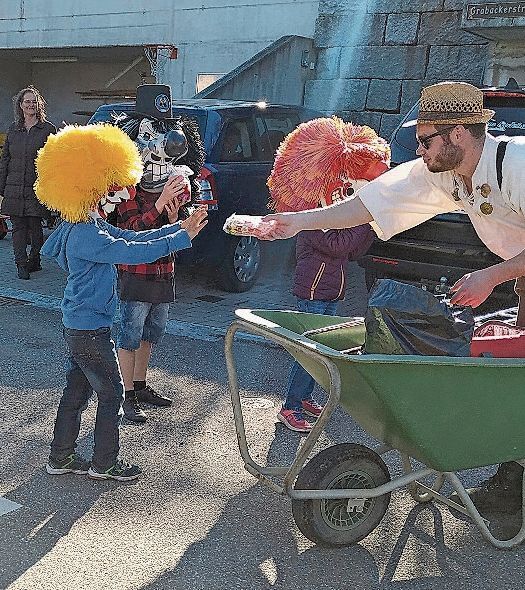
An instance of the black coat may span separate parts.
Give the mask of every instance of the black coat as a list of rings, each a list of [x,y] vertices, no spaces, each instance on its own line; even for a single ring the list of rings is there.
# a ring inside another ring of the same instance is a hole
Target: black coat
[[[49,213],[45,207],[37,201],[33,187],[36,179],[35,159],[38,151],[45,143],[49,135],[56,132],[55,126],[47,121],[37,123],[27,131],[24,127],[20,128],[15,122],[9,128],[0,161],[0,195],[4,196],[1,207],[1,213],[6,215],[46,217]]]

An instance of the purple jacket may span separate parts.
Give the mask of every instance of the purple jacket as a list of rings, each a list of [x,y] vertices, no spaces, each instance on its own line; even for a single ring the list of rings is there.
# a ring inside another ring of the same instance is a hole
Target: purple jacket
[[[369,225],[365,224],[354,228],[324,231],[320,230],[303,231],[298,234],[296,246],[296,267],[293,294],[301,299],[329,301],[335,301],[344,299],[346,284],[347,261],[355,260],[365,254],[372,242],[375,234]]]

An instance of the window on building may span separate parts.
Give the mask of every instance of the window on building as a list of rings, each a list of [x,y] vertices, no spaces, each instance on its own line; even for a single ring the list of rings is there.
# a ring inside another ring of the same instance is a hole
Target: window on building
[[[206,88],[225,75],[224,73],[198,73],[196,81],[196,93],[198,93]]]

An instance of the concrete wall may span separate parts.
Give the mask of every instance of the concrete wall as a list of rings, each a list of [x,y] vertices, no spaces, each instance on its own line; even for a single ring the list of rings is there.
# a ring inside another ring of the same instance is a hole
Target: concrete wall
[[[73,115],[75,111],[93,112],[102,102],[116,102],[115,98],[107,100],[100,98],[85,99],[80,93],[86,93],[95,88],[103,88],[108,81],[127,65],[126,62],[109,63],[91,62],[63,63],[35,63],[8,60],[4,56],[9,53],[4,51],[0,53],[0,69],[2,80],[0,87],[0,133],[4,131],[13,120],[12,97],[23,87],[32,84],[40,90],[47,102],[47,116],[57,127],[63,121],[70,123],[86,123],[89,115]],[[120,78],[113,87],[133,89],[140,83],[142,70],[147,69],[143,63]]]
[[[525,41],[522,40],[518,42],[502,41],[491,43],[485,78],[485,82],[489,85],[505,85],[508,81],[510,77],[514,77],[519,84],[525,86]]]
[[[25,86],[25,82],[29,77],[29,66],[22,67],[16,67],[4,61],[0,61],[0,69],[2,72],[2,84],[0,84],[0,133],[5,133],[14,118],[12,99],[14,92],[10,89],[20,89]]]
[[[319,51],[315,80],[306,83],[305,105],[337,114],[355,122],[370,125],[387,138],[406,112],[418,98],[422,86],[447,79],[469,81],[478,85],[483,81],[488,53],[488,42],[481,37],[462,31],[460,27],[463,0],[320,0],[314,40]]]
[[[74,63],[70,64],[61,64],[58,69],[55,64],[40,64],[33,69],[32,78],[34,85],[41,91],[47,102],[47,116],[55,125],[60,126],[62,122],[85,124],[89,117],[80,115],[74,115],[74,111],[93,111],[104,101],[99,98],[88,100],[82,98],[77,92],[87,90],[82,81],[87,79],[96,88],[100,88],[114,73],[116,64],[86,63]],[[124,88],[135,88],[139,77],[131,73],[121,79]],[[114,98],[109,102],[115,102]]]
[[[179,48],[178,60],[162,60],[160,80],[171,83],[174,97],[191,97],[195,92],[197,74],[209,72],[228,73],[262,49],[284,35],[295,34],[312,38],[319,0],[265,0],[248,4],[245,0],[217,0],[212,3],[201,0],[147,0],[83,0],[4,0],[0,5],[0,48],[41,48],[96,47],[112,45],[136,46],[153,43],[171,43]]]
[[[269,46],[198,94],[198,98],[209,98],[263,101],[284,104],[302,105],[304,101],[304,92],[305,82],[313,77],[315,71],[310,67],[315,65],[316,53],[312,39],[298,36],[285,36]]]

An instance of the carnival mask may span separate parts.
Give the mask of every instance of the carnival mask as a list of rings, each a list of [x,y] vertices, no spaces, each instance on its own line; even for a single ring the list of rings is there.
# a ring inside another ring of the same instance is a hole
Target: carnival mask
[[[341,185],[336,188],[326,197],[322,197],[320,203],[323,208],[349,198],[352,198],[355,193],[369,182],[368,180],[362,180],[346,179],[341,181]]]
[[[166,122],[145,118],[140,122],[137,136],[135,142],[138,147],[144,166],[144,173],[140,183],[143,189],[150,192],[160,192],[170,176],[175,173],[173,167],[174,163],[186,154],[188,150],[188,145],[186,137],[181,127],[170,128]]]
[[[99,202],[99,210],[104,217],[113,212],[115,209],[121,202],[130,200],[135,198],[136,190],[134,186],[128,187],[111,187],[115,190],[110,190],[107,194],[103,196]]]

